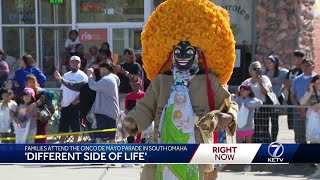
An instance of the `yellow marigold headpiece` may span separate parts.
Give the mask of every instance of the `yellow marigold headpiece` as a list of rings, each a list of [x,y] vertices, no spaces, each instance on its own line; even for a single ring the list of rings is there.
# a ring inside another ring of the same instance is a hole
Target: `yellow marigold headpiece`
[[[230,19],[227,11],[211,2],[208,0],[167,0],[158,6],[156,10],[152,14],[144,28],[141,39],[143,52],[142,55],[144,67],[148,78],[152,80],[157,74],[167,71],[172,67],[172,61],[168,62],[167,61],[169,54],[173,51],[173,47],[181,41],[189,41],[192,45],[201,49],[205,54],[209,70],[216,75],[222,84],[226,84],[230,78],[234,67],[235,57],[235,43],[231,28],[230,27]]]

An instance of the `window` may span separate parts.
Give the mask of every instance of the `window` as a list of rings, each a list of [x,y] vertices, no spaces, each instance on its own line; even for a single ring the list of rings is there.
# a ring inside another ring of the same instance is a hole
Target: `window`
[[[144,22],[144,0],[78,0],[77,2],[78,18],[78,22]]]
[[[71,24],[71,2],[70,0],[66,0],[61,4],[51,4],[50,1],[46,0],[39,0],[39,23],[44,24]]]
[[[13,27],[15,28],[9,27],[10,28],[5,27],[4,29],[3,27],[3,48],[7,55],[7,57],[6,61],[7,61],[10,68],[10,73],[9,77],[12,78],[14,75],[15,71],[19,68],[19,64],[17,60],[19,60],[23,54],[30,54],[36,61],[36,47],[35,28],[19,28]]]
[[[50,27],[46,28],[40,28],[39,31],[40,59],[39,66],[48,79],[47,87],[54,87],[56,86],[56,82],[54,79],[53,75],[55,70],[59,68],[59,63],[65,60],[64,53],[64,46],[69,32],[71,28],[72,27],[58,27],[54,28]]]
[[[34,24],[35,22],[35,1],[33,0],[3,0],[2,3],[2,16],[3,24]]]
[[[141,29],[113,29],[113,53],[118,56],[119,61],[118,62],[122,63],[122,58],[123,52],[125,48],[131,48],[135,50],[135,52],[138,52],[138,54],[141,50],[141,40],[140,42],[141,36]]]

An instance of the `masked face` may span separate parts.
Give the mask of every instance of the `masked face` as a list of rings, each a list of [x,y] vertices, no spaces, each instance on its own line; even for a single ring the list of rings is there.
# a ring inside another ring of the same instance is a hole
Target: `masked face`
[[[189,41],[181,41],[174,49],[174,60],[178,69],[183,70],[185,70],[190,69],[194,61],[196,53],[196,48],[192,46],[191,45]]]

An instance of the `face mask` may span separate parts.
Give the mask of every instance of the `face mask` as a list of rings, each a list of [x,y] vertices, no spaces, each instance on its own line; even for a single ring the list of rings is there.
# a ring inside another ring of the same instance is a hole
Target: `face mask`
[[[196,48],[191,45],[189,41],[181,41],[174,49],[173,54],[174,52],[174,62],[176,66],[179,70],[187,70],[191,68],[195,59],[196,52]]]

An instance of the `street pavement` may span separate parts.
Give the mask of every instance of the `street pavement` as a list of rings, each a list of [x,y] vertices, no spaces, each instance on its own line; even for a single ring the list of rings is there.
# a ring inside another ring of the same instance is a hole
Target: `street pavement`
[[[125,168],[118,165],[115,167],[109,167],[108,169],[106,165],[0,165],[0,180],[13,180],[17,179],[32,180],[94,180],[138,180],[140,176],[141,167],[135,167]],[[306,179],[301,175],[287,175],[275,174],[268,172],[251,172],[245,174],[241,172],[220,172],[218,179],[221,180],[232,180],[236,179],[255,180],[273,180],[290,179],[295,180]]]

